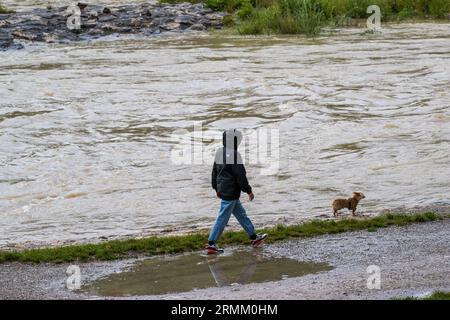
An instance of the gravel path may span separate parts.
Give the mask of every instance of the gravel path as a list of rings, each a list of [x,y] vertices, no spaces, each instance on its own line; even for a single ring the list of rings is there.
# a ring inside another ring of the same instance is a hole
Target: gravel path
[[[450,290],[450,219],[442,221],[416,224],[403,227],[391,227],[372,232],[363,231],[281,242],[265,246],[264,251],[275,256],[282,256],[303,261],[327,262],[335,268],[330,271],[272,282],[196,290],[190,292],[168,295],[135,297],[141,299],[382,299],[407,295],[424,294],[437,290]],[[65,288],[67,264],[54,265],[50,264],[35,265],[31,264],[8,263],[0,265],[0,299],[72,299],[97,298],[71,292]],[[80,264],[83,284],[113,272],[118,272],[130,266],[135,260]],[[366,284],[368,276],[366,268],[370,265],[378,265],[381,269],[381,289],[368,289]]]

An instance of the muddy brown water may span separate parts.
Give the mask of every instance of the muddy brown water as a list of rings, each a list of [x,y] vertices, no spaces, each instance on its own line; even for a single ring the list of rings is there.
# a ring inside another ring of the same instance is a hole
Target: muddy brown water
[[[120,273],[115,273],[86,285],[80,291],[97,296],[109,296],[120,297],[146,295],[154,295],[189,291],[197,289],[281,280],[290,277],[297,277],[332,269],[328,264],[324,263],[301,262],[287,258],[275,258],[256,250],[252,251],[238,250],[230,254],[216,255],[203,255],[196,253],[169,257],[148,259],[138,262],[128,270]]]
[[[397,207],[449,203],[450,185],[450,71],[450,23],[385,25],[382,34],[361,35],[362,29],[348,29],[331,36],[313,40],[300,37],[237,37],[214,33],[150,38],[110,38],[104,41],[51,45],[28,45],[25,50],[0,52],[0,247],[17,243],[40,244],[57,244],[63,241],[89,241],[104,237],[123,237],[189,231],[211,227],[218,208],[218,202],[210,187],[210,166],[213,156],[207,153],[200,164],[175,164],[171,158],[174,147],[173,133],[181,128],[191,132],[196,124],[202,121],[205,138],[201,145],[212,150],[220,145],[220,130],[236,127],[246,130],[268,128],[280,130],[279,171],[269,175],[262,174],[259,165],[247,165],[247,171],[257,199],[253,203],[243,202],[248,212],[258,226],[291,223],[325,214],[331,217],[330,204],[335,197],[350,195],[352,191],[363,191],[367,197],[360,204],[360,211],[368,214]]]

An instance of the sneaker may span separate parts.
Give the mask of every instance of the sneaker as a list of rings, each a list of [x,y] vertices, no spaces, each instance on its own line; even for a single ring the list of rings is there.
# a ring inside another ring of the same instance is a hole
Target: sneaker
[[[207,254],[219,254],[224,252],[224,250],[223,249],[219,249],[215,244],[213,245],[207,245],[205,249],[206,249]]]
[[[264,241],[268,236],[267,234],[260,234],[262,235],[257,235],[256,239],[251,241],[251,245],[256,248],[257,247],[259,247]]]

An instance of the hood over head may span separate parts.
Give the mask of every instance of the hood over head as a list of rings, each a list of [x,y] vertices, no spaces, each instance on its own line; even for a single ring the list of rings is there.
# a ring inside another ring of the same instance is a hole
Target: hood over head
[[[242,141],[243,137],[242,133],[236,129],[232,129],[223,131],[223,148],[219,148],[216,153],[215,160],[216,164],[243,164],[242,158],[237,149],[239,145]]]
[[[225,148],[237,150],[238,147],[242,140],[242,134],[239,130],[235,129],[228,129],[230,130],[225,130],[223,133],[223,145]]]

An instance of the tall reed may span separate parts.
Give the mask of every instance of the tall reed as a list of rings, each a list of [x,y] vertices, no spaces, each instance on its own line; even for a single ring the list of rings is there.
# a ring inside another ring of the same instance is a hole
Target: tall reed
[[[315,36],[319,34],[322,26],[324,15],[322,11],[318,0],[279,0],[277,3],[267,8],[254,9],[249,18],[242,22],[238,28],[239,34],[259,34],[263,33],[268,34],[305,34],[309,36]]]

